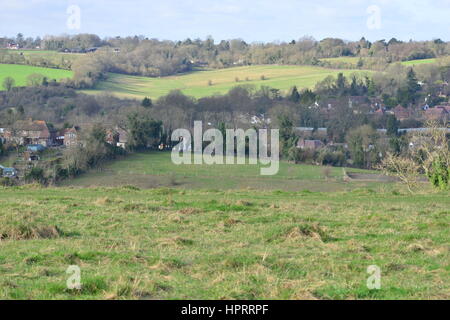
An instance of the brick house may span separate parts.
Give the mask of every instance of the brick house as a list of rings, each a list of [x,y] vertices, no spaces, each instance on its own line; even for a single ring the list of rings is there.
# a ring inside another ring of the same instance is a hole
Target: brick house
[[[128,142],[128,132],[125,130],[119,127],[117,127],[116,130],[118,134],[118,140],[116,145],[121,148],[126,149]]]
[[[121,148],[126,149],[128,142],[128,132],[125,130],[117,126],[115,129],[110,129],[106,130],[106,142],[110,144]]]
[[[450,114],[447,110],[447,107],[450,111],[450,107],[438,106],[437,107],[426,110],[424,114],[425,114],[425,118],[428,120],[446,121],[450,118]]]
[[[393,109],[393,112],[396,118],[401,121],[404,120],[405,120],[411,117],[411,113],[410,110],[407,109],[400,105],[399,105]]]
[[[67,129],[64,130],[63,135],[64,138],[63,141],[64,146],[69,147],[79,146],[79,136],[80,132],[79,128],[74,126],[74,127]]]
[[[5,129],[4,136],[6,141],[16,143],[20,145],[40,144],[46,147],[52,145],[54,141],[54,131],[50,129],[45,121],[28,119],[29,120],[20,120],[15,122],[11,128]]]

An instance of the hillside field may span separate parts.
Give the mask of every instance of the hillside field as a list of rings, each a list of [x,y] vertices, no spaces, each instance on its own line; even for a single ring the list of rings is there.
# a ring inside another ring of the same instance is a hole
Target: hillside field
[[[95,90],[87,90],[83,92],[93,94],[107,92],[114,94],[120,97],[135,98],[142,98],[146,96],[150,97],[154,99],[165,95],[171,91],[177,89],[181,90],[184,94],[198,98],[209,96],[216,94],[224,94],[234,87],[240,85],[250,85],[258,88],[262,86],[267,86],[278,89],[286,92],[295,85],[300,89],[307,88],[313,88],[317,82],[322,80],[328,76],[335,76],[340,72],[348,76],[354,73],[360,73],[367,74],[371,71],[351,70],[339,70],[308,66],[284,66],[267,65],[263,66],[255,66],[237,67],[217,70],[195,71],[187,74],[158,78],[153,78],[134,76],[115,74],[109,74],[108,80],[99,83]],[[263,75],[266,80],[260,80]],[[235,81],[237,77],[240,81]]]
[[[55,65],[65,65],[69,66],[75,61],[81,57],[86,54],[72,53],[66,53],[54,51],[46,50],[16,50],[0,49],[0,55],[7,55],[13,57],[17,56],[22,55],[34,66],[46,67],[47,61]]]
[[[53,79],[59,80],[67,78],[72,78],[73,74],[71,71],[64,70],[58,69],[46,68],[23,65],[0,64],[0,87],[6,77],[11,77],[15,79],[15,86],[27,86],[27,77],[32,74],[40,74],[48,78],[49,81]],[[2,87],[1,90],[5,90]]]

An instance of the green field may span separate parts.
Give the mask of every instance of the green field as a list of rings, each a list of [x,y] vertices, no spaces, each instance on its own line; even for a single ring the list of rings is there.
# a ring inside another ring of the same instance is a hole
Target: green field
[[[450,252],[449,248],[450,198],[448,193],[433,193],[424,188],[413,197],[396,184],[375,183],[364,187],[356,182],[343,182],[342,169],[332,169],[327,178],[320,167],[282,163],[279,175],[265,178],[258,175],[258,166],[172,166],[168,153],[146,153],[133,155],[104,167],[102,172],[88,173],[71,183],[72,187],[46,188],[35,186],[0,188],[0,299],[450,299]],[[367,289],[367,267],[375,265],[381,269],[381,290]],[[81,290],[67,289],[67,268],[74,265],[81,268]],[[115,188],[104,187],[78,188],[73,186],[110,184]]]
[[[45,50],[16,50],[0,49],[0,56],[4,55],[13,57],[21,59],[17,56],[22,56],[25,58],[29,65],[44,67],[48,67],[50,62],[50,65],[66,66],[65,70],[66,69],[70,69],[71,64],[85,54],[69,53],[64,53],[55,51]]]
[[[378,187],[389,188],[389,185],[381,184],[375,181],[346,183],[343,178],[343,168],[329,168],[329,174],[324,167],[308,165],[297,165],[284,162],[280,162],[280,170],[276,176],[260,176],[260,165],[217,165],[213,166],[203,165],[184,165],[178,166],[173,164],[170,159],[170,153],[151,152],[132,154],[121,160],[112,162],[97,170],[90,172],[72,180],[65,182],[63,186],[86,187],[96,187],[103,186],[107,187],[132,185],[142,188],[175,187],[186,189],[203,189],[207,188],[223,190],[246,189],[297,191],[307,190],[316,191],[339,191],[348,190],[360,187]],[[350,169],[356,172],[363,171],[356,169]]]
[[[322,61],[332,63],[341,63],[346,64],[350,67],[356,68],[357,64],[360,59],[360,57],[339,57],[335,58],[329,58],[319,59]],[[401,62],[402,65],[409,66],[419,65],[426,64],[430,64],[438,62],[438,59],[434,58],[430,59],[423,59],[413,60]],[[369,61],[369,62],[374,58],[366,57],[361,59],[364,61]]]
[[[357,64],[360,59],[360,57],[338,57],[334,58],[326,58],[320,59],[320,61],[332,63],[344,63],[356,68]],[[372,58],[362,58],[362,60],[367,60]]]
[[[32,66],[20,65],[0,64],[0,85],[6,77],[11,77],[15,79],[15,86],[27,86],[27,77],[32,74],[40,74],[44,76],[49,80],[59,80],[67,78],[70,78],[74,75],[71,71],[56,69],[37,67]]]
[[[430,64],[438,62],[438,59],[434,58],[430,59],[424,59],[416,60],[406,61],[402,62],[402,65],[409,66],[419,65],[426,64]]]
[[[141,98],[147,96],[153,98],[157,98],[165,95],[172,90],[178,89],[188,95],[199,98],[216,94],[224,94],[234,87],[240,85],[267,86],[279,89],[283,91],[288,91],[291,87],[295,85],[300,88],[313,88],[317,82],[330,75],[335,76],[341,71],[348,76],[354,73],[367,73],[371,71],[349,70],[338,70],[307,66],[258,66],[238,67],[218,70],[198,71],[182,75],[159,78],[153,78],[133,76],[114,74],[110,74],[108,80],[100,83],[95,90],[84,91],[87,93],[97,93],[108,92],[122,97]],[[261,80],[261,76],[265,76],[266,80]],[[210,80],[213,85],[208,85]],[[238,77],[239,82],[235,81]]]

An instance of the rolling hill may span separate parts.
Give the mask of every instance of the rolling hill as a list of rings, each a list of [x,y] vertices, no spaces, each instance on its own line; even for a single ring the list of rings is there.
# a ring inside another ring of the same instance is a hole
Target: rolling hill
[[[251,66],[230,68],[226,69],[197,71],[181,75],[158,78],[153,78],[134,76],[115,74],[110,74],[108,80],[99,83],[95,90],[87,90],[83,92],[92,94],[96,94],[104,92],[108,92],[120,97],[135,98],[142,98],[146,96],[150,97],[154,99],[167,94],[172,90],[178,89],[188,95],[199,98],[216,94],[224,94],[234,87],[240,85],[267,86],[286,91],[295,85],[299,88],[313,88],[317,82],[322,80],[328,76],[335,76],[341,72],[348,76],[355,73],[367,74],[371,71],[351,70],[340,70],[309,66],[290,66],[268,65],[262,65],[258,66]]]

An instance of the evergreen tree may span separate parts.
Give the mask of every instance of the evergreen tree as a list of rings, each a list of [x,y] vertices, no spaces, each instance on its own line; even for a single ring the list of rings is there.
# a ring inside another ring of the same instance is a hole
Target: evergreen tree
[[[399,127],[398,126],[398,122],[395,116],[393,115],[389,115],[387,121],[386,128],[387,126],[387,134],[390,136],[397,136]]]
[[[359,95],[358,89],[358,85],[357,80],[355,75],[354,77],[353,75],[352,80],[350,88],[350,95],[355,96]]]
[[[313,90],[307,89],[305,91],[304,90],[300,96],[300,103],[304,104],[305,105],[309,105],[315,102],[317,97],[316,98],[316,94],[312,91]]]
[[[292,120],[288,117],[284,115],[283,115],[279,117],[280,129],[280,134],[281,152],[283,156],[288,157],[290,149],[296,145],[297,139],[293,129],[294,125]]]
[[[296,86],[294,86],[291,90],[291,92],[288,100],[292,102],[297,103],[300,101],[300,95]]]
[[[345,95],[346,91],[346,79],[343,73],[339,73],[336,81],[336,85],[337,93],[340,95]]]
[[[152,100],[150,98],[146,97],[145,97],[142,102],[142,106],[146,108],[152,107]]]
[[[418,80],[414,71],[413,68],[408,69],[406,85],[407,92],[409,96],[409,102],[415,103],[417,98],[417,93],[421,90],[421,86],[419,85]]]

